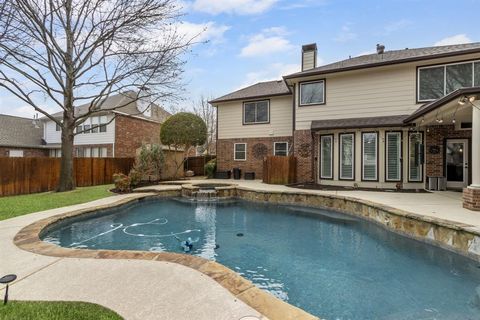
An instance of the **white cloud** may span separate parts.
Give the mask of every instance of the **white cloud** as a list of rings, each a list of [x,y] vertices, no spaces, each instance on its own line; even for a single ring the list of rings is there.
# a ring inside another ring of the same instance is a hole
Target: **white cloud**
[[[473,41],[465,34],[458,34],[453,36],[447,37],[438,41],[433,45],[437,46],[450,45],[459,44],[470,43]]]
[[[271,8],[279,0],[196,0],[190,5],[194,10],[209,13],[214,15],[224,13],[245,15],[256,14],[264,12]]]
[[[265,56],[270,54],[288,51],[293,49],[294,47],[289,40],[284,37],[288,34],[285,28],[281,27],[274,27],[265,29],[260,33],[253,36],[249,38],[249,43],[241,50],[240,57],[246,57]]]
[[[337,35],[334,40],[337,42],[347,42],[353,40],[357,38],[357,34],[352,31],[350,25],[351,24],[347,24],[343,26],[342,26],[341,30]]]
[[[301,67],[299,64],[289,64],[275,63],[267,66],[264,70],[252,72],[246,74],[246,78],[242,85],[237,88],[238,89],[255,84],[255,83],[268,81],[279,80],[284,76],[290,74],[300,71]]]
[[[195,38],[194,40],[195,42],[210,41],[213,43],[221,43],[224,39],[224,33],[230,29],[230,26],[224,25],[219,25],[212,21],[203,23],[199,23],[183,22],[177,26],[179,34],[185,35],[187,39]]]

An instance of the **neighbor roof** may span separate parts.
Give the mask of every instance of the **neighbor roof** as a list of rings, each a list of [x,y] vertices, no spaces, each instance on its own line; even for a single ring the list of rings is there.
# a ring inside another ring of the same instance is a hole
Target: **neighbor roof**
[[[239,90],[233,92],[210,101],[211,104],[215,103],[231,101],[237,100],[252,99],[267,97],[286,95],[292,95],[289,89],[283,80],[274,80],[276,81],[261,82]]]
[[[402,126],[404,125],[404,121],[409,115],[396,115],[394,116],[366,117],[358,118],[337,119],[321,120],[316,120],[312,121],[311,128],[313,130],[319,130],[346,129],[361,128],[384,127],[391,127]]]
[[[152,117],[149,117],[144,114],[139,112],[137,108],[137,101],[134,101],[136,97],[136,93],[132,92],[127,92],[125,93],[121,93],[109,96],[101,106],[101,109],[105,109],[107,113],[108,112],[113,112],[117,111],[122,114],[133,115],[142,118],[162,122],[166,120],[171,114],[162,108],[154,104],[153,103]],[[84,104],[75,108],[75,114],[78,115],[84,114],[88,111],[89,103]],[[56,118],[61,118],[63,115],[63,111],[55,113],[51,115]],[[116,107],[121,105],[126,105],[122,107],[114,110],[108,110]]]
[[[382,54],[375,53],[351,58],[325,65],[312,69],[288,75],[283,78],[285,79],[290,79],[304,76],[324,74],[352,70],[379,66],[395,64],[436,58],[452,56],[462,54],[475,53],[480,52],[480,42],[475,43],[441,46],[396,50],[386,51]]]
[[[0,115],[0,146],[17,147],[27,147],[38,148],[42,147],[43,125],[39,120],[36,127],[32,122],[32,119],[18,117],[7,115]]]

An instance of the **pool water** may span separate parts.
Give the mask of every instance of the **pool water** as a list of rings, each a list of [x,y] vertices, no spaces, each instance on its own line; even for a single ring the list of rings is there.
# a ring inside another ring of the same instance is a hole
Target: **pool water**
[[[195,242],[191,254],[222,263],[276,296],[317,316],[327,319],[456,319],[461,320],[480,319],[480,264],[474,261],[439,248],[398,235],[371,223],[342,214],[326,210],[252,203],[241,201],[226,203],[188,203],[174,199],[145,201],[100,213],[96,216],[70,222],[52,229],[44,236],[44,240],[66,247],[101,249],[118,249],[183,252],[179,241],[191,237]]]

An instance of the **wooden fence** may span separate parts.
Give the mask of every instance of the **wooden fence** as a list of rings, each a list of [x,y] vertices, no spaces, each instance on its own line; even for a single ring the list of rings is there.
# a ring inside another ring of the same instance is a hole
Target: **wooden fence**
[[[263,182],[269,184],[282,184],[282,185],[294,183],[296,178],[296,158],[293,156],[268,156],[264,159],[263,166]]]
[[[216,156],[212,155],[204,155],[206,156],[202,156],[188,157],[185,162],[185,171],[189,170],[193,171],[196,176],[202,176],[206,175],[204,167],[205,167],[205,164],[211,160],[216,158]]]
[[[60,169],[60,158],[0,158],[0,196],[16,195],[50,191],[55,190],[59,181]],[[74,158],[74,178],[78,187],[99,185],[112,183],[112,175],[115,173],[128,173],[133,165],[134,158]]]

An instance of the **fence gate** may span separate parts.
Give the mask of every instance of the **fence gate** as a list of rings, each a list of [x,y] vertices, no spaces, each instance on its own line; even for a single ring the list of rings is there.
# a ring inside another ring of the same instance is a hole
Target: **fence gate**
[[[200,156],[188,157],[185,161],[185,165],[184,167],[185,171],[192,170],[196,176],[204,176],[205,174],[205,164],[211,160],[216,158],[216,156],[212,155],[206,155],[204,156]]]
[[[296,158],[293,156],[268,156],[264,158],[263,167],[263,182],[269,184],[280,184],[284,185],[294,183],[296,179]]]

